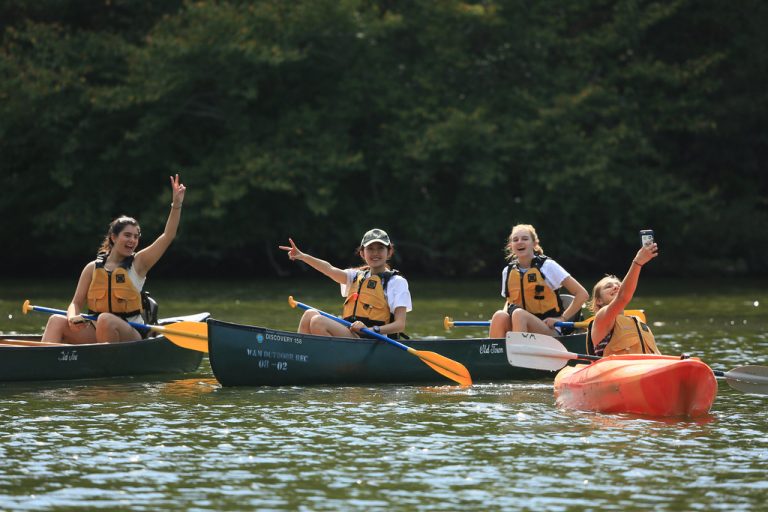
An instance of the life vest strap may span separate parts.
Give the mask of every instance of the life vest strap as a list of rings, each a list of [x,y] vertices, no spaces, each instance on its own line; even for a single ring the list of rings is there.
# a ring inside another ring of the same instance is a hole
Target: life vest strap
[[[136,316],[141,314],[141,310],[131,311],[133,312],[122,313],[110,312],[110,313],[119,317],[125,320],[131,317]],[[99,316],[102,313],[107,313],[105,312],[99,312],[88,309],[88,314]]]

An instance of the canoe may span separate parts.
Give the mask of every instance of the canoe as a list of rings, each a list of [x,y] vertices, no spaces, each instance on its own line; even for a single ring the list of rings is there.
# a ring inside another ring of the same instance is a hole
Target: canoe
[[[379,340],[338,338],[309,335],[208,319],[209,359],[215,377],[224,386],[278,386],[291,385],[393,383],[453,383],[429,367],[418,358]],[[467,367],[474,382],[551,378],[552,372],[511,366],[507,359],[505,339],[412,339],[404,342],[416,350],[431,351],[456,361]],[[573,351],[584,347],[585,334],[576,334],[557,338]]]
[[[40,342],[41,335],[5,335],[0,338],[0,382],[39,381],[85,379],[158,374],[185,373],[197,370],[202,360],[202,353],[181,348],[167,340],[163,335],[133,342],[78,344],[44,343]],[[176,321],[205,321],[209,313],[160,320],[159,325],[169,325]]]
[[[566,408],[607,413],[628,413],[660,417],[677,416],[695,417],[707,414],[716,396],[717,384],[712,369],[698,359],[682,359],[676,356],[642,355],[616,355],[606,357],[587,365],[566,366],[555,376],[554,389],[557,405]]]

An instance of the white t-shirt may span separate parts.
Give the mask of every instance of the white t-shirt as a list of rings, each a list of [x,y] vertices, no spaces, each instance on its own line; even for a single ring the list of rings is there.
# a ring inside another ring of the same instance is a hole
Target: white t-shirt
[[[389,280],[385,292],[390,311],[394,314],[396,307],[405,307],[407,312],[412,311],[412,303],[407,280],[399,275],[394,275]],[[352,268],[350,269],[345,269],[347,276],[347,283],[340,285],[341,293],[343,297],[347,297],[347,290],[351,285],[359,270]]]
[[[561,287],[564,280],[571,275],[561,266],[556,262],[550,258],[547,258],[540,268],[541,273],[544,275],[545,283],[553,290],[557,290]],[[502,277],[501,296],[506,298],[508,273],[509,269],[509,266],[505,266],[502,272]],[[520,267],[520,269],[523,273],[529,269]]]

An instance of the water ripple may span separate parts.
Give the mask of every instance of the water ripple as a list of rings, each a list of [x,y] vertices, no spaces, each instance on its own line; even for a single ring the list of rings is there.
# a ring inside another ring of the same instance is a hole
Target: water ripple
[[[191,378],[142,384],[131,379],[70,385],[25,385],[0,388],[0,509],[25,510],[97,509],[150,510],[441,510],[695,510],[762,508],[766,493],[765,469],[768,456],[767,421],[763,396],[744,395],[722,384],[711,415],[695,421],[681,419],[661,420],[625,415],[606,415],[556,409],[550,381],[483,384],[465,390],[457,387],[370,386],[222,389],[207,373]],[[664,339],[664,343],[702,353],[725,369],[762,358],[754,339],[691,331]]]

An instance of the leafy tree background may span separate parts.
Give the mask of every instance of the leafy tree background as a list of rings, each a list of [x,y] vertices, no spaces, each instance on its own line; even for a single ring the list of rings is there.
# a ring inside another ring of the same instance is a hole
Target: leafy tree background
[[[171,202],[168,175],[179,172],[188,188],[180,236],[161,263],[164,275],[284,275],[302,268],[288,263],[276,246],[292,236],[303,249],[340,265],[354,262],[353,251],[363,232],[376,225],[389,231],[398,247],[397,265],[409,275],[460,276],[497,275],[503,263],[503,245],[513,223],[536,224],[545,250],[574,273],[623,272],[639,242],[638,229],[654,228],[663,252],[655,269],[671,274],[768,273],[768,206],[766,195],[768,41],[762,33],[768,19],[768,3],[747,0],[735,6],[712,0],[648,1],[574,0],[569,2],[336,0],[280,1],[6,0],[0,6],[0,213],[6,250],[0,253],[0,266],[7,275],[75,275],[93,255],[110,219],[127,212],[141,220],[145,240],[161,232]]]

